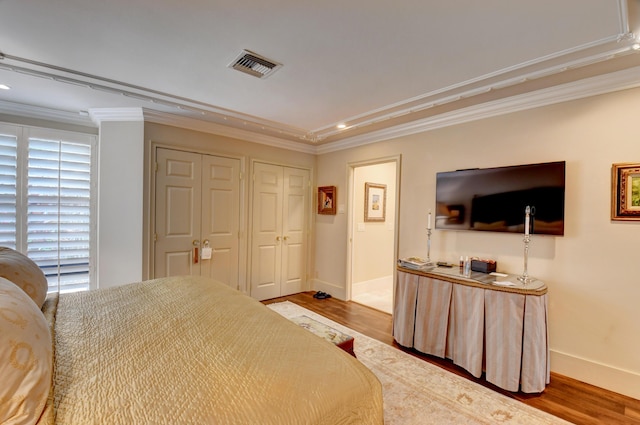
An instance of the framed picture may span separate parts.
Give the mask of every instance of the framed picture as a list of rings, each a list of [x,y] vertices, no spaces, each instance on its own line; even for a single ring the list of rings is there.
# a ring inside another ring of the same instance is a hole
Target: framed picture
[[[336,215],[337,190],[335,186],[324,186],[322,187],[318,187],[318,214]]]
[[[620,163],[612,165],[612,210],[611,219],[615,220],[640,221],[640,163]]]
[[[365,199],[364,222],[385,222],[386,200],[386,185],[382,184],[369,183],[365,183]]]

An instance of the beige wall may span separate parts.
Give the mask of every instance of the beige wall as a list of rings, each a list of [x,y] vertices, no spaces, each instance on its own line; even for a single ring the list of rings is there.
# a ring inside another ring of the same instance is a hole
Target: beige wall
[[[640,237],[640,223],[610,221],[611,186],[611,164],[619,162],[640,162],[640,89],[633,89],[468,123],[347,150],[320,155],[317,161],[317,179],[343,188],[347,186],[347,163],[402,154],[401,195],[399,210],[399,256],[426,255],[426,232],[415,230],[425,228],[428,209],[435,210],[435,172],[466,168],[500,166],[566,160],[566,221],[564,237],[534,236],[530,251],[529,273],[545,281],[549,288],[550,311],[549,324],[553,371],[639,398],[640,394],[640,307],[640,282],[638,276],[638,241]],[[460,255],[476,255],[496,258],[499,270],[520,274],[523,268],[523,237],[513,234],[435,230],[432,239],[431,259],[457,262]],[[347,219],[339,213],[332,222],[316,220],[317,241],[316,245],[317,285],[343,291],[347,266]],[[346,203],[345,192],[339,190],[339,203]]]

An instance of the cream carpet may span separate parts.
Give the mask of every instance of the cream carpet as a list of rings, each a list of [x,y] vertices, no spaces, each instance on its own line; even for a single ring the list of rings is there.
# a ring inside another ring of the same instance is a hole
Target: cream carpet
[[[305,315],[355,337],[354,350],[358,359],[372,371],[382,383],[384,407],[385,425],[433,424],[509,424],[533,425],[544,424],[570,424],[568,422],[509,398],[412,356],[399,350],[368,337],[290,302],[284,302],[267,305],[273,310],[288,318]]]

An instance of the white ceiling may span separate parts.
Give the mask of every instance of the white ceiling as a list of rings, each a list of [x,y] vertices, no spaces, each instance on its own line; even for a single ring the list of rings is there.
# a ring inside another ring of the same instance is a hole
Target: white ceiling
[[[639,0],[458,0],[454,1],[388,0],[313,1],[305,0],[256,1],[246,0],[60,0],[0,0],[0,76],[0,83],[12,86],[10,91],[0,91],[0,112],[22,114],[50,111],[90,122],[86,112],[110,111],[114,108],[142,107],[151,121],[197,120],[269,138],[315,146],[339,142],[402,127],[455,110],[580,79],[640,66],[640,56],[632,48]],[[282,68],[264,80],[229,69],[228,65],[245,48],[283,64]],[[337,123],[346,123],[348,129],[336,130]]]

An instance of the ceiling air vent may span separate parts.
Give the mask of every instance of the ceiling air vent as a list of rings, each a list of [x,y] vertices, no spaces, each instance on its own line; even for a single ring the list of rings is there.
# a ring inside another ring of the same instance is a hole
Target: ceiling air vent
[[[238,57],[231,62],[228,66],[229,67],[253,76],[260,78],[267,78],[283,65],[247,50],[243,50]]]

